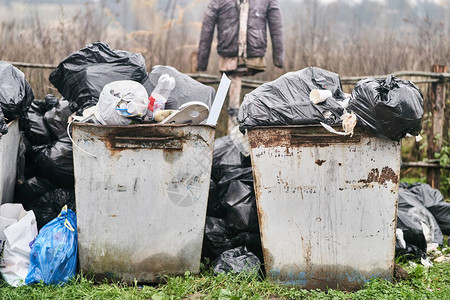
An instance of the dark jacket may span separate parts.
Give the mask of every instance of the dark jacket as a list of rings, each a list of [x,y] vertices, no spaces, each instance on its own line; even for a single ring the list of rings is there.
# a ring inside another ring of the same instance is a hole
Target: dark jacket
[[[211,0],[209,4],[203,21],[198,52],[198,71],[206,71],[215,27],[217,23],[218,37],[217,52],[224,57],[236,57],[238,53],[239,21],[239,13],[236,0]],[[273,51],[273,61],[275,66],[282,68],[283,66],[284,53],[282,20],[280,8],[278,0],[249,0],[249,15],[247,31],[247,57],[262,57],[266,54],[267,40],[267,36],[266,29],[268,24],[271,36]]]

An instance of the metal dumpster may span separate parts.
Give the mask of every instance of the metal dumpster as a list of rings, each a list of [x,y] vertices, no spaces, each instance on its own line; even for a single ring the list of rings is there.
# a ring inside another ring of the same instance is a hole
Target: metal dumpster
[[[19,130],[19,124],[18,119],[9,123],[8,124],[8,133],[0,137],[0,204],[13,202],[15,184],[16,182],[16,174],[17,158],[20,140],[21,140],[21,134]]]
[[[279,283],[311,289],[339,288],[349,290],[356,290],[373,277],[391,280],[393,274],[396,220],[401,146],[399,142],[380,139],[361,131],[356,131],[352,137],[334,135],[319,126],[282,126],[251,129],[248,133],[254,179],[266,274],[272,280]]]
[[[204,125],[148,125],[108,126],[73,123],[73,140],[83,151],[74,146],[74,164],[80,267],[85,273],[93,273],[100,279],[135,281],[146,283],[159,281],[162,275],[179,275],[189,271],[193,273],[199,272],[215,134],[215,127]]]

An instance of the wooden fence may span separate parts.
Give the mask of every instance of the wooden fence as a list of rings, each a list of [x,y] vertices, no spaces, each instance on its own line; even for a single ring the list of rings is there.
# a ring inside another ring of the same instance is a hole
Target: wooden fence
[[[427,168],[427,182],[435,188],[439,188],[441,169],[447,170],[450,169],[450,165],[441,166],[435,158],[435,153],[440,152],[444,144],[449,144],[450,88],[449,89],[450,75],[447,70],[447,66],[438,65],[434,65],[431,72],[401,71],[390,74],[400,78],[410,80],[416,84],[421,90],[424,96],[424,129],[424,133],[427,140],[427,161],[414,162],[403,162],[402,168]],[[56,65],[27,63],[21,62],[8,62],[19,68],[27,70],[43,70],[46,74],[39,73],[40,80],[35,82],[43,85],[43,81],[48,80],[48,74],[57,67]],[[217,85],[220,81],[220,76],[198,73],[188,73],[189,76],[207,85]],[[342,77],[341,82],[345,91],[350,92],[354,85],[360,80],[367,77],[380,78],[385,78],[387,75],[371,76]],[[242,85],[243,91],[247,90],[251,90],[261,85],[264,81],[242,78]],[[25,72],[34,90],[33,81],[30,77],[33,77],[33,71]],[[47,81],[46,86],[48,91],[55,93],[57,92]]]

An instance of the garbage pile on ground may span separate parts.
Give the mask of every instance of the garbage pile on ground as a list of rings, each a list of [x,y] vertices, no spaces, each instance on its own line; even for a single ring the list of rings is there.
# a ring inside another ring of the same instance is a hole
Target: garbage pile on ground
[[[354,125],[352,119],[356,118],[357,124],[378,137],[393,140],[399,140],[409,134],[416,136],[420,133],[423,110],[423,98],[421,92],[412,82],[399,79],[393,76],[382,79],[367,78],[359,81],[350,95],[345,94],[342,89],[339,75],[316,67],[309,67],[299,71],[287,73],[274,81],[264,84],[245,96],[239,111],[238,118],[242,131],[256,126],[321,124],[329,130],[336,133],[329,125],[343,124],[344,134],[352,134]]]
[[[228,264],[232,264],[229,260],[235,259],[238,266],[243,254],[246,257],[256,255],[260,261],[263,261],[256,204],[256,199],[253,184],[253,178],[248,146],[245,142],[245,138],[236,127],[230,135],[216,139],[213,158],[212,175],[208,202],[204,241],[203,246],[203,256],[214,261],[224,253],[240,246],[247,247],[239,250],[239,255],[225,255],[228,260]]]
[[[396,250],[396,254],[418,259],[426,259],[428,253],[437,249],[438,245],[444,245],[443,235],[450,235],[450,203],[445,202],[442,194],[438,190],[431,188],[428,184],[418,183],[412,184],[400,183],[397,219]]]
[[[0,61],[0,136],[8,132],[7,124],[15,119],[19,118],[20,130],[26,130],[29,126],[29,122],[27,116],[27,112],[34,98],[34,96],[30,85],[22,72],[10,64],[5,62]]]

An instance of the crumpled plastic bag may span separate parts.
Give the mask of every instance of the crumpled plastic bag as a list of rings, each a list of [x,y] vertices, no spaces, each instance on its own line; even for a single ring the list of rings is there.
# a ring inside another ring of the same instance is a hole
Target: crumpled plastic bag
[[[421,122],[423,114],[423,98],[421,92],[412,82],[399,79],[393,76],[389,76],[384,79],[367,78],[359,81],[353,90],[348,109],[356,114],[360,125],[370,132],[379,137],[392,140],[399,140],[404,137],[409,133],[415,136],[419,134],[421,130]]]
[[[0,133],[6,134],[4,125],[5,121],[1,120],[5,119],[9,122],[14,120],[20,118],[19,124],[20,130],[25,131],[29,128],[29,122],[27,114],[28,111],[34,98],[33,92],[30,85],[26,79],[24,73],[12,65],[8,63],[0,61],[0,108],[3,112],[3,119],[0,113]]]
[[[187,75],[180,72],[176,69],[174,67],[158,65],[153,67],[146,80],[142,83],[145,87],[149,96],[153,91],[158,83],[158,79],[164,74],[167,74],[175,79],[175,87],[170,93],[164,108],[168,110],[172,109],[178,110],[183,104],[194,101],[200,101],[206,104],[210,109],[215,96],[215,92],[214,88],[205,85]]]
[[[40,229],[53,219],[57,217],[61,210],[66,204],[71,211],[76,211],[75,194],[73,189],[67,189],[59,188],[46,193],[39,198],[31,202],[30,207],[34,212],[36,218],[38,229]]]
[[[290,72],[280,77],[274,81],[263,84],[250,93],[245,95],[243,102],[239,109],[238,118],[241,129],[251,128],[256,126],[279,125],[293,125],[318,124],[321,122],[331,125],[340,123],[340,119],[344,109],[340,103],[345,99],[340,80],[339,75],[316,67],[309,67],[296,72]],[[310,92],[314,89],[324,89],[332,91],[332,97],[327,98],[324,102],[313,105],[310,99]]]
[[[217,258],[212,262],[214,273],[224,273],[235,272],[233,273],[250,272],[248,273],[258,272],[261,265],[260,261],[253,253],[248,251],[246,247],[241,246],[236,248],[228,250],[224,252]]]
[[[53,95],[50,94],[45,97],[45,100],[39,100],[35,99],[32,103],[30,108],[28,111],[28,116],[30,123],[30,127],[26,134],[29,140],[33,145],[37,145],[50,144],[52,140],[51,134],[44,119],[44,116],[46,112],[56,106],[59,102],[57,98]]]
[[[67,136],[67,126],[69,117],[72,113],[69,102],[65,99],[61,99],[54,107],[45,112],[44,119],[48,129],[51,134],[52,140],[60,139]]]
[[[81,113],[84,109],[95,105],[102,90],[105,85],[111,82],[121,80],[133,80],[141,83],[147,79],[147,75],[144,57],[139,53],[117,50],[112,50],[105,42],[95,42],[78,51],[74,52],[62,61],[58,66],[50,75],[49,80],[70,103],[72,111]]]
[[[8,132],[8,128],[4,116],[3,112],[0,106],[0,137],[2,133],[3,134],[5,134]]]
[[[46,193],[56,189],[58,187],[48,180],[49,179],[38,177],[32,177],[32,178],[25,180],[21,185],[17,185],[15,189],[14,196],[14,202],[22,203],[25,209],[29,209],[29,205],[30,205],[32,201],[42,196]]]
[[[99,100],[97,105],[98,109],[98,121],[104,125],[127,125],[132,123],[133,119],[125,116],[126,114],[118,112],[120,108],[127,111],[126,107],[128,102],[133,102],[141,106],[147,107],[149,103],[148,94],[144,86],[138,82],[127,80],[115,81],[105,85],[99,97]]]
[[[77,264],[77,229],[76,214],[71,210],[66,208],[62,210],[60,215],[47,224],[41,229],[32,246],[30,254],[30,264],[28,270],[28,274],[25,281],[28,284],[42,282],[46,284],[56,284],[60,285],[65,283],[71,278],[75,276]]]

